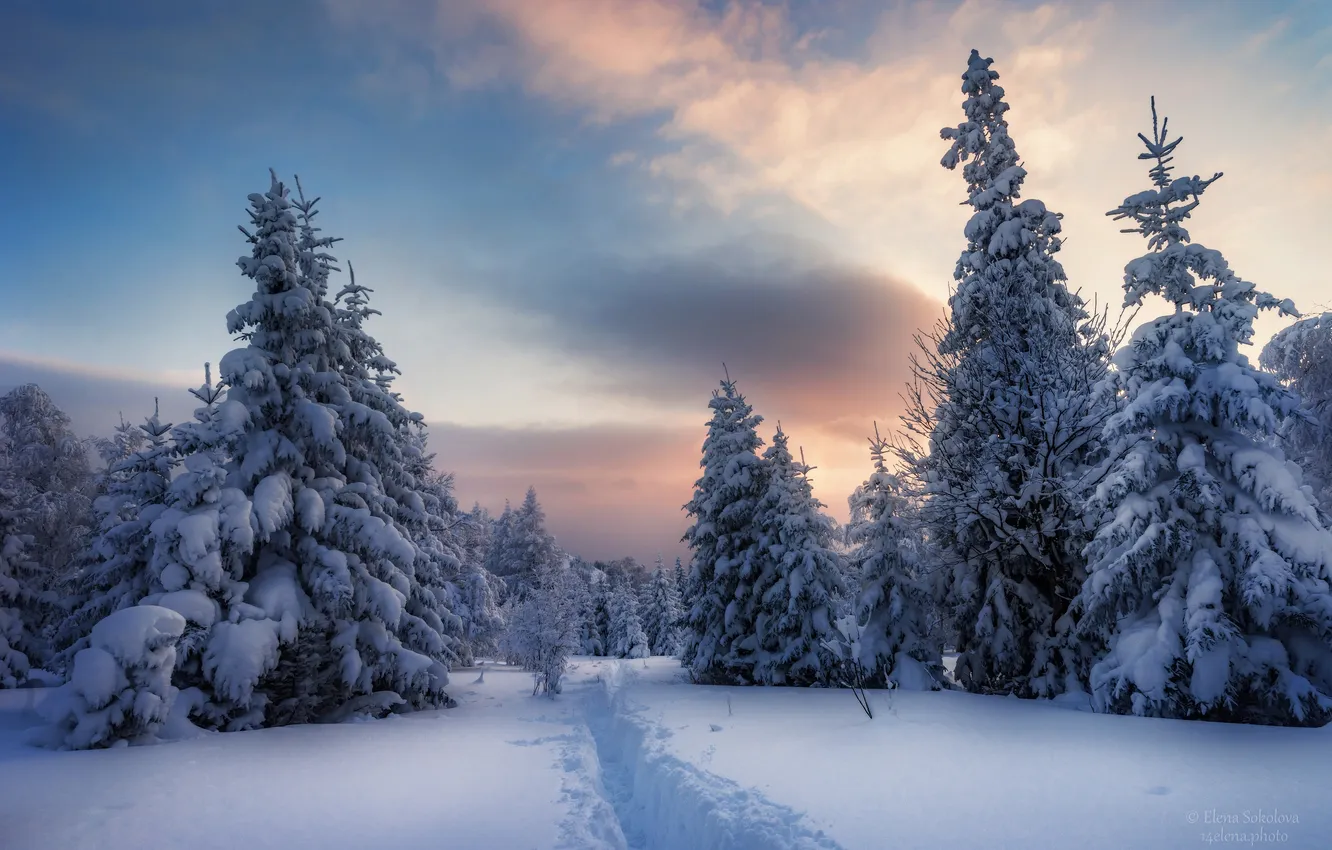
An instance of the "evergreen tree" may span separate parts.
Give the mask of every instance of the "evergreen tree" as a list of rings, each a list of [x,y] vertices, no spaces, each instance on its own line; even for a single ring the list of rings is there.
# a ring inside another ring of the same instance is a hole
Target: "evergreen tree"
[[[117,425],[113,426],[113,435],[109,438],[94,438],[93,444],[103,464],[103,469],[97,480],[96,492],[99,496],[109,491],[114,484],[128,475],[121,462],[129,458],[144,446],[145,438],[142,427],[125,421],[122,414]]]
[[[1325,514],[1332,511],[1332,312],[1299,320],[1276,334],[1264,349],[1260,359],[1261,364],[1299,394],[1302,400],[1301,414],[1287,418],[1281,427],[1281,442],[1288,456],[1299,463]]]
[[[75,566],[76,556],[85,546],[90,533],[92,497],[97,486],[89,461],[89,446],[73,434],[69,419],[37,384],[25,384],[0,397],[0,467],[13,494],[12,517],[17,533],[30,539],[19,577],[29,592],[20,605],[25,621],[34,635],[43,634],[62,614],[61,586],[65,584]],[[45,663],[49,647],[45,639],[33,645],[34,662]]]
[[[504,632],[505,624],[497,600],[500,581],[475,563],[465,562],[457,580],[456,613],[461,618],[463,626],[460,662],[467,667],[476,657],[493,657],[499,652],[499,642]]]
[[[886,459],[892,447],[876,432],[870,443],[874,471],[849,499],[850,519],[845,532],[851,551],[852,572],[859,577],[860,591],[855,613],[858,622],[864,625],[859,635],[860,661],[874,683],[912,690],[937,689],[943,680],[942,647],[931,620],[934,607],[931,585],[919,558],[918,539],[903,481],[888,470]]]
[[[703,476],[696,482],[694,496],[684,507],[693,521],[683,538],[692,551],[686,596],[690,600],[681,662],[698,682],[739,683],[752,681],[755,646],[753,620],[746,620],[743,607],[763,565],[754,520],[755,509],[766,488],[766,474],[756,451],[763,444],[755,429],[761,421],[728,377],[708,404],[713,413],[702,449]]]
[[[136,603],[150,593],[151,526],[166,508],[166,498],[176,460],[170,439],[171,423],[162,423],[155,403],[154,414],[135,428],[136,437],[118,427],[104,482],[104,493],[95,501],[94,510],[99,519],[96,534],[80,558],[80,568],[73,581],[77,588],[76,602],[56,633],[56,646],[60,650],[53,666],[63,669],[88,642],[94,624],[111,613]],[[134,446],[128,455],[119,456]]]
[[[486,549],[485,569],[493,575],[503,579],[507,576],[511,559],[511,541],[514,519],[514,513],[507,498],[504,509],[500,515],[493,520],[488,536],[488,545]],[[500,600],[506,603],[509,597],[507,581]]]
[[[473,648],[468,636],[481,633],[470,620],[474,607],[481,620],[496,614],[484,578],[479,587],[473,579],[473,571],[465,565],[466,543],[457,530],[467,518],[460,515],[453,489],[453,475],[434,470],[434,454],[428,451],[425,427],[413,413],[413,421],[401,431],[403,459],[402,474],[386,488],[398,510],[398,518],[417,550],[413,563],[414,592],[407,602],[407,612],[426,625],[408,646],[429,655],[433,650],[434,635],[449,636],[448,652],[460,663],[468,667],[472,662]],[[388,388],[390,373],[379,373],[381,387]]]
[[[668,572],[659,554],[651,581],[642,588],[640,600],[644,632],[647,636],[649,647],[652,655],[673,655],[678,650],[677,641],[678,636],[677,627],[681,614],[679,594],[672,575]]]
[[[609,634],[610,630],[609,581],[601,570],[592,567],[588,575],[586,594],[583,599],[583,624],[580,631],[583,655],[605,656],[610,654]]]
[[[213,381],[210,363],[205,365],[205,382],[190,392],[201,404],[190,421],[173,426],[170,439],[181,467],[163,495],[164,507],[149,524],[147,595],[137,602],[171,608],[187,621],[176,649],[173,680],[201,724],[215,728],[240,729],[263,725],[267,696],[255,693],[256,678],[275,662],[277,639],[271,624],[254,617],[261,612],[244,606],[248,586],[244,580],[256,537],[251,500],[243,490],[229,483],[227,466],[245,435],[249,414],[243,405],[228,398],[223,380]],[[237,635],[234,659],[224,640]],[[229,611],[238,611],[238,621],[229,622]],[[252,642],[248,652],[243,647],[247,636]],[[240,611],[252,615],[241,622]]]
[[[417,420],[378,377],[392,370],[357,318],[356,300],[331,302],[326,297],[330,258],[320,258],[320,239],[302,231],[285,186],[274,177],[269,192],[251,195],[252,251],[237,263],[256,288],[250,300],[228,314],[228,328],[248,344],[225,355],[220,366],[227,397],[208,384],[196,393],[207,405],[173,433],[185,467],[172,483],[166,512],[152,525],[155,541],[152,571],[161,591],[147,600],[181,612],[188,622],[175,678],[206,724],[224,728],[299,722],[366,705],[445,705],[450,639],[437,625],[440,604],[416,572],[423,560],[404,515],[419,510],[404,434]]]
[[[644,630],[638,607],[638,600],[627,578],[622,576],[616,579],[610,593],[607,605],[610,616],[608,650],[607,654],[621,658],[637,658],[647,656],[651,654],[648,638]]]
[[[1066,688],[1079,672],[1075,653],[1070,652],[1072,624],[1067,608],[1085,572],[1081,551],[1089,533],[1080,519],[1081,490],[1105,410],[1092,391],[1105,372],[1108,345],[1100,318],[1089,316],[1081,299],[1065,287],[1065,272],[1054,257],[1060,247],[1060,216],[1035,199],[1018,200],[1025,174],[1008,131],[1004,94],[989,60],[972,51],[963,80],[965,122],[940,132],[952,144],[941,163],[951,170],[961,165],[973,213],[964,231],[968,242],[957,263],[949,317],[931,338],[922,339],[905,421],[916,448],[901,453],[923,494],[922,518],[941,567],[945,607],[958,652],[956,675],[965,688],[978,692],[1047,696]]]
[[[522,505],[511,513],[503,538],[504,555],[503,570],[499,575],[504,577],[510,592],[521,598],[528,588],[533,585],[537,571],[543,566],[557,562],[562,558],[554,538],[545,530],[545,514],[539,503],[535,489],[529,487]]]
[[[33,572],[28,551],[30,538],[20,533],[17,526],[16,495],[5,475],[6,470],[0,466],[0,688],[13,688],[26,681],[30,668],[29,654],[37,644],[34,636],[23,615],[34,592],[24,583],[24,578]]]
[[[1332,717],[1332,536],[1324,527],[1298,471],[1270,441],[1282,422],[1297,413],[1298,397],[1269,374],[1253,369],[1239,347],[1250,343],[1258,310],[1293,314],[1295,308],[1236,276],[1219,252],[1191,242],[1184,225],[1205,191],[1221,176],[1171,178],[1171,161],[1181,139],[1169,140],[1165,121],[1158,126],[1153,100],[1153,137],[1143,135],[1153,188],[1133,194],[1108,215],[1130,220],[1151,250],[1125,268],[1126,305],[1137,306],[1157,294],[1175,307],[1171,313],[1142,325],[1116,357],[1115,387],[1124,398],[1124,408],[1109,420],[1104,431],[1115,461],[1089,506],[1104,521],[1088,549],[1091,568],[1079,600],[1083,636],[1107,649],[1090,673],[1093,701],[1098,710],[1156,716],[1318,726]]]
[[[835,638],[835,598],[843,592],[841,560],[832,549],[833,525],[821,511],[823,504],[814,497],[807,473],[811,467],[791,457],[787,436],[778,425],[771,446],[764,453],[766,488],[756,507],[754,524],[759,542],[761,570],[747,598],[737,597],[745,607],[744,619],[753,624],[755,648],[754,681],[774,685],[806,685],[829,682],[836,664],[835,654],[825,644]]]
[[[488,554],[491,547],[494,521],[489,512],[478,503],[474,503],[473,507],[464,521],[459,524],[458,529],[462,541],[463,557],[464,563],[471,564],[485,570],[488,563]]]

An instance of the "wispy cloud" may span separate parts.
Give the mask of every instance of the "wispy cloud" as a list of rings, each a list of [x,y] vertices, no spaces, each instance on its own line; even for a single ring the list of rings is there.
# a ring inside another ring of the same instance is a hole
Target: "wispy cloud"
[[[1242,5],[1173,6],[1055,3],[1028,5],[977,0],[954,4],[895,4],[872,23],[855,53],[840,55],[824,50],[821,34],[800,30],[785,6],[743,0],[718,6],[656,0],[630,2],[486,0],[480,3],[372,4],[357,0],[329,0],[342,24],[375,31],[388,44],[412,43],[431,65],[433,86],[519,86],[530,94],[603,123],[656,116],[656,135],[671,146],[636,160],[651,174],[729,210],[747,195],[780,192],[842,229],[841,249],[943,296],[964,214],[948,202],[962,197],[957,178],[938,168],[938,128],[960,121],[958,79],[968,48],[975,46],[998,58],[1018,145],[1030,166],[1029,190],[1069,216],[1067,263],[1076,285],[1117,304],[1119,271],[1133,250],[1100,215],[1143,181],[1133,147],[1151,93],[1199,143],[1189,147],[1180,167],[1234,171],[1232,194],[1217,190],[1209,210],[1217,244],[1227,239],[1253,245],[1315,237],[1321,186],[1329,173],[1320,151],[1329,129],[1327,81],[1293,80],[1298,60],[1261,49],[1289,34],[1282,20],[1253,36]],[[1271,193],[1274,176],[1298,233],[1274,225],[1259,237],[1236,221],[1257,195]],[[1272,174],[1264,128],[1283,125],[1283,159],[1293,158],[1314,174]],[[1296,281],[1295,268],[1264,251],[1245,269],[1255,280]],[[1234,63],[1226,46],[1250,53],[1246,62]],[[1175,34],[1185,25],[1198,37],[1181,41]],[[1305,43],[1301,49],[1316,60],[1317,44]]]

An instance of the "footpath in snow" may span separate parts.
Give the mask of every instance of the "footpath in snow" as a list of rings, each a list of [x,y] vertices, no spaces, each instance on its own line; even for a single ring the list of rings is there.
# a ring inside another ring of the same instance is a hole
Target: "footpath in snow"
[[[871,693],[876,719],[866,718],[850,694],[839,690],[705,687],[681,683],[677,661],[652,658],[647,666],[625,661],[605,685],[610,711],[594,709],[589,716],[607,764],[631,762],[633,800],[620,807],[622,822],[658,833],[635,846],[672,849],[690,847],[840,847],[846,850],[938,850],[944,848],[1012,848],[1016,850],[1171,850],[1208,846],[1276,846],[1314,850],[1332,848],[1332,729],[1291,729],[1097,715],[1076,706],[956,693]]]
[[[1332,730],[1280,729],[1100,716],[1058,705],[954,693],[872,695],[877,718],[867,720],[849,694],[834,690],[705,687],[686,684],[674,659],[630,661],[579,658],[557,700],[533,697],[528,674],[501,666],[453,673],[454,709],[375,721],[217,734],[156,746],[86,752],[51,753],[22,743],[42,691],[0,691],[0,849],[11,850],[211,848],[357,850],[371,846],[492,850],[566,848],[598,850],[835,850],[978,848],[1109,850],[1268,845],[1314,850],[1332,846]]]

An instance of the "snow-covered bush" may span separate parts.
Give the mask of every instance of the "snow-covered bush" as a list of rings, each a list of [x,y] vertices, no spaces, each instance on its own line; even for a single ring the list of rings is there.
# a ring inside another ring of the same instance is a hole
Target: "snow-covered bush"
[[[508,623],[505,645],[508,652],[533,674],[535,693],[544,693],[552,697],[561,691],[561,679],[567,667],[569,657],[579,650],[579,620],[577,588],[571,568],[559,563],[539,568],[521,601],[517,602]]]
[[[176,657],[175,647],[185,628],[185,618],[176,612],[159,606],[145,605],[120,609],[94,625],[88,647],[76,653],[68,681],[42,703],[41,712],[53,725],[40,734],[41,743],[64,749],[87,749],[151,741],[169,715],[177,692],[170,682]]]
[[[1104,521],[1088,549],[1090,572],[1077,603],[1084,613],[1079,624],[1083,639],[1105,650],[1089,677],[1094,706],[1100,710],[1143,715],[1319,726],[1332,717],[1332,542],[1298,470],[1272,442],[1282,423],[1298,412],[1299,398],[1272,375],[1253,368],[1239,347],[1250,343],[1259,309],[1293,315],[1295,308],[1236,276],[1220,252],[1192,242],[1184,225],[1205,191],[1221,176],[1171,178],[1171,162],[1180,139],[1169,141],[1165,121],[1158,124],[1153,100],[1153,137],[1143,136],[1153,187],[1130,196],[1109,215],[1130,221],[1148,241],[1150,252],[1126,265],[1124,283],[1127,305],[1136,306],[1156,294],[1173,306],[1172,312],[1143,324],[1116,357],[1115,387],[1125,402],[1104,428],[1114,461],[1088,508]]]
[[[862,660],[867,657],[873,657],[873,653],[867,652],[864,645],[864,627],[857,622],[854,616],[846,615],[835,620],[833,634],[824,640],[824,647],[835,659],[833,683],[851,691],[859,706],[871,720],[874,716],[866,689],[874,685],[873,669],[866,666]]]

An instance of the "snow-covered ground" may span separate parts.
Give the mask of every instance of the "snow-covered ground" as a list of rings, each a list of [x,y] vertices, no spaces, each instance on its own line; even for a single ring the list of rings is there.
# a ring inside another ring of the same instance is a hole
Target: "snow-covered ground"
[[[455,671],[452,690],[459,708],[379,721],[219,734],[164,745],[93,752],[51,753],[23,744],[39,691],[0,692],[0,846],[7,850],[97,848],[362,848],[366,846],[476,848],[657,848],[661,850],[761,850],[859,848],[1183,848],[1213,844],[1322,849],[1332,845],[1332,731],[1249,727],[1093,715],[1067,706],[953,693],[872,695],[877,718],[868,720],[848,693],[813,689],[717,688],[685,684],[675,661],[656,657],[647,662],[577,659],[562,695],[553,701],[531,696],[530,678],[520,671],[493,666],[479,683],[476,670]]]
[[[79,850],[83,848],[224,850],[363,850],[368,847],[537,848],[555,847],[568,806],[561,802],[563,775],[553,767],[563,754],[562,738],[582,730],[581,715],[570,705],[532,698],[529,675],[501,667],[488,670],[483,684],[474,684],[476,671],[455,671],[451,690],[461,702],[458,708],[368,722],[303,726],[229,734],[207,733],[195,739],[153,746],[78,752],[49,752],[24,745],[24,728],[41,720],[23,710],[41,691],[0,691],[0,847],[4,850]]]

